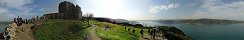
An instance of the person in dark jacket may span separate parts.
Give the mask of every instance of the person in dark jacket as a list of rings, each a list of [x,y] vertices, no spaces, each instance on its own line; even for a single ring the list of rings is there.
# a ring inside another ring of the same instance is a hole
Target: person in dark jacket
[[[135,30],[134,28],[132,32],[133,32],[134,34]]]
[[[141,34],[142,36],[144,32],[144,31],[142,28],[140,32]]]

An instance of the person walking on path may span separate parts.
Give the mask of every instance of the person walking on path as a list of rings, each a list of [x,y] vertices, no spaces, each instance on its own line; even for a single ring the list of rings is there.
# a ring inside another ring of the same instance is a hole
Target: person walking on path
[[[134,34],[135,30],[134,28],[132,32],[133,32]]]
[[[143,37],[144,30],[142,28],[140,32],[142,36]]]

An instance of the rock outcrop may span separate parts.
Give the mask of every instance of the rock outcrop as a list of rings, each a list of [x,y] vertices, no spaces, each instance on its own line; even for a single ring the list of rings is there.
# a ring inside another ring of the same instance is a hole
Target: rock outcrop
[[[14,40],[15,39],[16,40],[15,36],[16,34],[17,24],[15,23],[11,23],[13,24],[9,25],[9,27],[7,27],[3,34],[4,38],[4,40]]]
[[[184,32],[179,29],[175,27],[169,26],[156,26],[154,27],[149,27],[147,28],[154,30],[152,29],[156,29],[156,31],[154,31],[154,33],[159,34],[163,34],[163,38],[164,37],[169,40],[193,40],[191,38],[184,34]]]

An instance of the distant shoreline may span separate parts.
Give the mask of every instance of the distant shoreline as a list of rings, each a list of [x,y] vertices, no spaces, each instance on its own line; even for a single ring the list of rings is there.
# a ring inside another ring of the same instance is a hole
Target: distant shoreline
[[[2,33],[5,29],[7,26],[8,28],[8,25],[12,23],[9,22],[0,22],[0,33]]]

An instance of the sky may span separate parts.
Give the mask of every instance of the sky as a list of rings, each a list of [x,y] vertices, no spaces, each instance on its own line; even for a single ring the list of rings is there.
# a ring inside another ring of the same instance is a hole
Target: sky
[[[44,14],[53,13],[57,13],[58,11],[58,4],[63,1],[69,1],[77,5],[81,6],[81,10],[83,13],[84,14],[90,13],[94,14],[95,17],[104,17],[116,19],[138,20],[150,20],[169,19],[195,19],[206,18],[219,19],[238,20],[244,21],[244,0],[0,0],[0,21],[7,21],[11,20],[15,17],[19,16],[25,18],[31,18],[35,16],[41,16]]]

